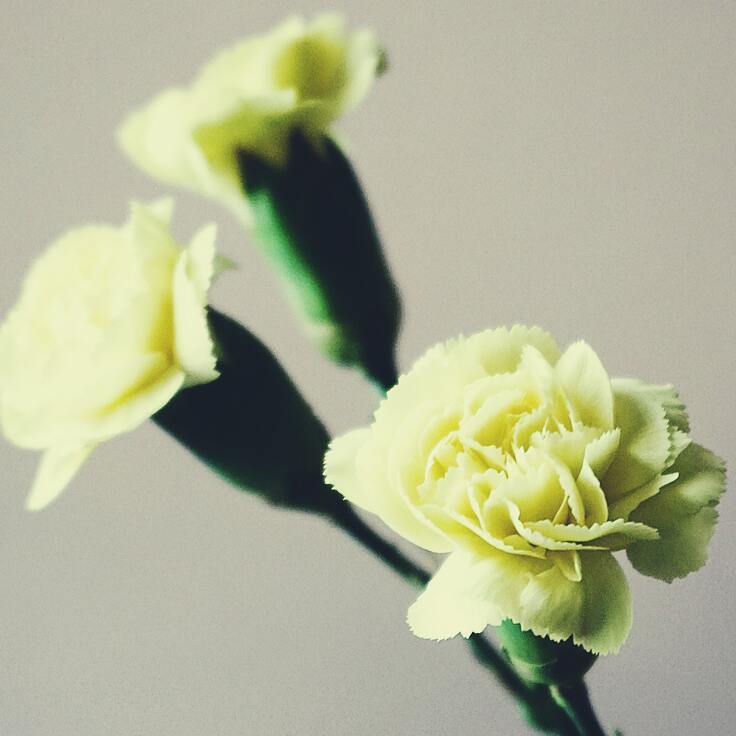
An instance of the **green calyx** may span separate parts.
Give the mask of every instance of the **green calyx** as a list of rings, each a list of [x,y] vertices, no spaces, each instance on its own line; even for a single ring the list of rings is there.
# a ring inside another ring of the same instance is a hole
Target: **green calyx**
[[[325,488],[322,478],[322,458],[328,442],[327,432],[274,356],[259,340],[238,323],[210,308],[208,315],[211,333],[217,348],[219,376],[211,382],[182,390],[153,417],[155,422],[217,472],[242,490],[259,495],[274,505],[333,515],[343,504],[339,496]]]
[[[500,641],[507,656],[520,676],[529,683],[551,685],[562,685],[579,681],[592,666],[598,656],[573,643],[572,638],[558,643],[546,637],[540,637],[529,631],[524,631],[520,626],[509,619],[505,619],[496,629]]]
[[[309,335],[326,356],[337,363],[359,368],[372,380],[384,388],[392,386],[397,380],[394,353],[400,318],[399,297],[388,270],[366,200],[351,165],[335,142],[324,136],[315,138],[296,131],[290,138],[285,164],[281,166],[242,149],[237,156],[242,184],[255,220],[255,239],[277,272],[296,311],[300,316]]]

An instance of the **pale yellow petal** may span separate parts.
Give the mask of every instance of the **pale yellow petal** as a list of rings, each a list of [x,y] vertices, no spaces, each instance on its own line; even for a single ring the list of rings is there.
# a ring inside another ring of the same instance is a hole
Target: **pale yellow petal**
[[[684,577],[704,566],[708,558],[708,547],[713,536],[718,515],[716,508],[704,507],[696,514],[682,518],[678,526],[662,530],[659,540],[632,544],[626,548],[629,559],[635,569],[642,574],[668,582]]]
[[[496,536],[489,533],[477,522],[451,509],[426,504],[422,506],[422,513],[451,541],[456,549],[462,549],[479,557],[486,555],[489,547],[509,554],[520,555],[544,559],[546,554],[544,549],[536,548],[520,535],[513,533],[502,536]]]
[[[67,486],[80,467],[95,447],[94,443],[89,444],[53,447],[45,451],[39,465],[35,479],[25,505],[28,511],[37,511],[43,509],[55,500]]]
[[[157,375],[150,383],[138,386],[130,393],[122,397],[112,405],[104,408],[85,426],[87,432],[98,439],[108,439],[136,428],[166,405],[184,385],[185,376],[179,368],[174,366]]]
[[[559,350],[552,336],[541,328],[516,325],[510,328],[498,328],[476,333],[459,345],[463,359],[479,363],[485,374],[490,375],[514,371],[518,366],[526,346],[533,346],[549,363],[555,363],[559,356]]]
[[[375,502],[376,494],[370,492],[371,489],[364,486],[357,471],[357,457],[360,450],[369,439],[372,431],[368,428],[359,428],[342,435],[332,440],[325,455],[324,462],[324,475],[326,482],[352,503],[368,511],[375,513]]]
[[[376,438],[373,430],[367,428],[355,430],[333,440],[325,456],[325,475],[327,482],[349,500],[362,508],[377,515],[392,529],[417,545],[434,552],[448,552],[453,547],[438,530],[434,529],[429,521],[421,515],[418,509],[408,504],[404,495],[392,483],[387,472],[387,450]]]
[[[175,203],[173,197],[164,197],[149,203],[147,205],[148,210],[167,227],[169,227],[174,213]]]
[[[250,209],[239,185],[231,176],[224,175],[212,168],[194,138],[194,131],[203,124],[201,106],[197,96],[185,89],[173,88],[161,93],[146,105],[131,114],[118,129],[117,137],[121,147],[134,163],[150,176],[170,185],[183,187],[222,202],[244,225],[249,226],[253,220]]]
[[[603,523],[608,519],[609,513],[608,504],[598,478],[586,460],[583,465],[579,474],[576,480],[576,485],[584,506],[585,512],[582,522],[585,526],[595,523]]]
[[[568,539],[556,539],[545,535],[532,526],[536,522],[522,522],[519,509],[513,502],[507,502],[507,506],[510,518],[518,534],[531,545],[538,548],[556,551],[569,551],[582,549],[583,545],[579,542]],[[570,525],[574,528],[580,528],[573,525]]]
[[[632,513],[631,517],[657,527],[661,538],[655,541],[636,544],[626,550],[633,565],[639,572],[670,582],[702,567],[707,559],[707,552],[717,518],[715,507],[725,489],[725,467],[722,460],[701,446],[693,443],[680,454],[672,468],[678,475],[677,479],[662,488],[657,495],[645,501]]]
[[[483,559],[478,559],[460,552],[450,555],[433,577],[425,590],[408,611],[407,621],[414,634],[422,638],[438,640],[447,639],[459,634],[468,637],[472,634],[481,632],[488,625],[498,625],[503,619],[518,613],[520,596],[530,573],[547,563],[500,553]]]
[[[602,478],[610,466],[620,445],[621,430],[617,427],[606,432],[596,439],[594,439],[585,447],[584,459],[598,479]]]
[[[612,383],[615,397],[615,421],[621,432],[619,448],[608,470],[601,482],[610,502],[647,483],[665,470],[670,452],[670,435],[666,412],[655,388],[639,380],[627,379],[614,379]]]
[[[530,578],[521,595],[521,613],[520,617],[508,616],[518,624],[540,636],[547,636],[554,641],[561,641],[572,637],[575,643],[594,653],[605,654],[617,652],[627,637],[632,621],[631,597],[627,581],[619,564],[609,552],[589,552],[580,555],[581,567],[580,582],[568,579],[556,565]]]
[[[558,550],[548,552],[548,559],[552,560],[568,581],[575,582],[580,582],[582,578],[582,572],[581,557],[580,553],[574,550]]]
[[[648,482],[622,496],[610,504],[609,509],[609,516],[614,519],[620,518],[624,519],[628,519],[634,510],[638,508],[644,501],[657,495],[662,487],[674,481],[677,477],[677,473],[670,473],[663,475],[657,475]]]
[[[216,360],[214,352],[214,344],[210,335],[206,314],[207,295],[214,272],[215,243],[216,227],[212,225],[201,230],[193,239],[189,248],[180,255],[174,271],[173,284],[173,302],[175,337],[175,355],[177,363],[186,375],[186,385],[194,385],[208,382],[217,378]]]
[[[640,522],[631,522],[620,518],[602,523],[595,523],[589,526],[582,526],[574,524],[554,524],[551,520],[529,521],[524,524],[528,529],[537,532],[546,539],[582,543],[599,540],[603,543],[605,537],[615,534],[628,535],[632,540],[657,539],[657,529]]]
[[[190,127],[195,114],[190,97],[184,89],[172,88],[161,93],[148,104],[128,116],[118,131],[118,140],[125,153],[145,172],[167,184],[195,188],[198,177],[197,152],[191,142]]]
[[[607,430],[614,429],[614,405],[610,379],[597,355],[587,343],[580,341],[570,346],[561,357],[556,367],[557,376],[580,421],[589,426]]]

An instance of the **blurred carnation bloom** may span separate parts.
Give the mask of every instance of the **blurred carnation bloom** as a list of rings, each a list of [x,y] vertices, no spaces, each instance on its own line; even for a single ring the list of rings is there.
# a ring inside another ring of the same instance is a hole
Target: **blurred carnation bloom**
[[[509,619],[537,635],[560,641],[569,639],[595,654],[616,652],[628,635],[632,616],[629,586],[613,553],[624,548],[637,571],[668,581],[702,567],[717,516],[714,507],[725,487],[723,461],[690,440],[687,415],[673,388],[631,379],[610,379],[595,352],[584,341],[573,344],[562,355],[551,336],[538,328],[515,326],[459,338],[431,348],[385,397],[368,428],[357,429],[333,441],[325,458],[325,478],[349,500],[377,515],[401,536],[433,552],[451,553],[407,615],[416,635],[434,640],[470,634]]]
[[[148,174],[168,184],[185,187],[223,202],[247,225],[251,218],[243,193],[237,154],[243,150],[280,166],[286,161],[290,135],[297,130],[308,137],[320,137],[339,116],[356,106],[367,93],[382,65],[382,52],[372,32],[363,30],[347,34],[342,17],[327,13],[307,24],[301,17],[291,17],[265,35],[250,37],[221,52],[205,65],[189,88],[169,88],[128,118],[119,130],[120,144],[133,161]]]
[[[0,418],[5,437],[21,447],[45,451],[26,505],[31,510],[41,509],[57,497],[97,444],[136,427],[164,406],[184,386],[212,381],[218,376],[206,315],[207,293],[215,271],[215,227],[209,224],[197,233],[186,250],[179,246],[168,231],[173,205],[169,200],[147,205],[133,203],[129,220],[124,226],[92,225],[73,230],[61,237],[35,262],[26,278],[19,300],[0,328]]]

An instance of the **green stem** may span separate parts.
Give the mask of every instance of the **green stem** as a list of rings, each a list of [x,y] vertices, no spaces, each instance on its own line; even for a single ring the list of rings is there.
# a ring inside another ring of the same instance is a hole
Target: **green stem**
[[[530,723],[539,730],[566,736],[577,736],[577,731],[573,723],[552,698],[549,691],[543,686],[528,685],[521,679],[508,661],[487,639],[480,635],[472,635],[466,642],[477,661],[493,674],[499,684],[517,699]],[[330,515],[331,520],[377,556],[414,587],[423,588],[430,579],[429,573],[404,556],[402,552],[371,529],[355,512],[350,505],[346,503]]]
[[[398,548],[384,539],[362,520],[349,504],[345,502],[336,510],[330,512],[329,517],[334,523],[347,532],[413,586],[421,588],[427,584],[430,578],[429,573],[406,557]]]
[[[581,679],[571,684],[550,686],[550,693],[559,706],[564,710],[575,724],[581,736],[607,736],[596,715],[589,697],[588,691],[585,682]]]
[[[509,661],[482,635],[474,634],[466,641],[476,659],[487,669],[492,672],[501,685],[516,698],[528,722],[539,731],[567,736],[579,736],[577,727],[565,710],[559,706],[545,686],[525,682],[518,674]]]

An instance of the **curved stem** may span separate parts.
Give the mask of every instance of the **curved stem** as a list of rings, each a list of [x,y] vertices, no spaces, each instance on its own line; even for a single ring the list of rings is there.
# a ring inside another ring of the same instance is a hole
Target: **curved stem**
[[[427,584],[431,576],[428,572],[405,556],[397,547],[386,540],[378,534],[362,520],[346,501],[335,510],[330,511],[329,518],[395,571],[405,580],[415,587],[422,587]]]
[[[516,698],[530,723],[539,730],[566,736],[577,736],[577,730],[565,711],[554,701],[546,687],[528,685],[522,680],[505,657],[483,636],[476,634],[467,639],[467,643],[475,659],[492,673],[501,686]],[[395,546],[379,535],[358,516],[350,505],[346,503],[329,514],[329,518],[415,587],[424,587],[431,577],[429,573],[409,559]]]
[[[574,683],[564,685],[550,686],[550,692],[555,701],[562,707],[575,724],[581,736],[606,736],[605,732],[596,715],[589,697],[587,687],[582,679]]]

